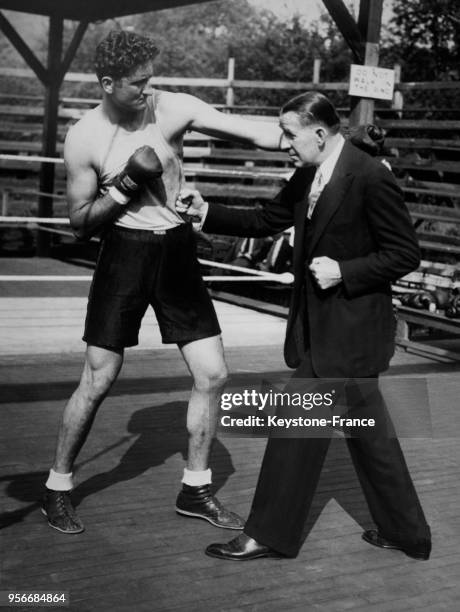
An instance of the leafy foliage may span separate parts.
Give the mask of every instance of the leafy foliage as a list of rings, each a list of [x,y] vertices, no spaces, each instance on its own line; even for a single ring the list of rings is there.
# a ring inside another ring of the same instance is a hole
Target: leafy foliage
[[[390,65],[396,62],[402,64],[402,81],[433,81],[460,80],[460,10],[457,0],[393,0],[394,15],[390,25],[388,38],[382,55]],[[435,90],[423,92],[412,92],[405,96],[406,104],[449,108],[458,107],[460,103],[460,90]]]
[[[85,35],[71,67],[73,71],[92,72],[94,47],[111,29],[119,27],[131,28],[153,38],[161,51],[156,61],[156,74],[166,76],[197,77],[222,77],[226,76],[228,57],[235,57],[236,79],[253,80],[312,81],[314,57],[322,58],[321,78],[329,80],[347,80],[350,57],[346,45],[329,16],[323,16],[318,23],[307,26],[298,14],[285,21],[268,11],[257,9],[244,0],[219,1],[153,12],[90,25]],[[237,90],[236,99],[237,104],[257,104],[277,106],[295,91]],[[97,86],[64,83],[63,95],[98,96]],[[224,102],[223,89],[213,91],[206,88],[193,91],[211,102]],[[0,58],[4,58],[3,65],[14,66],[18,61],[6,42],[0,50]],[[42,55],[46,52],[46,35],[42,34],[35,44],[35,51]],[[70,40],[77,24],[65,22],[65,47]],[[29,81],[29,88],[38,94],[41,85]],[[20,84],[15,82],[13,90]],[[8,57],[2,51],[8,50]]]
[[[405,80],[428,80],[459,79],[460,43],[460,13],[457,0],[394,0],[393,9],[394,15],[390,29],[390,52],[395,60],[401,62]]]
[[[71,67],[72,71],[93,72],[94,46],[112,29],[118,27],[131,28],[154,38],[161,51],[156,61],[157,75],[188,77],[222,77],[226,75],[228,57],[235,57],[236,79],[253,80],[312,81],[314,58],[321,58],[321,80],[331,82],[348,80],[351,55],[346,44],[326,10],[317,22],[307,24],[299,14],[285,21],[266,10],[257,9],[245,0],[218,0],[209,2],[137,15],[90,25]],[[393,17],[381,43],[381,64],[390,67],[396,62],[402,63],[402,81],[459,79],[460,53],[460,11],[457,0],[393,0]],[[259,90],[239,90],[235,92],[237,104],[256,104],[277,106],[296,91]],[[460,102],[457,95],[439,90],[421,98],[419,94],[406,96],[407,101],[452,106]],[[40,84],[31,80],[2,80],[5,89],[22,93],[43,93]],[[22,60],[3,37],[0,41],[0,58],[4,66],[24,66]],[[62,95],[99,96],[98,86],[64,83]],[[207,88],[192,91],[211,102],[224,102],[223,89],[211,90]],[[41,28],[31,43],[42,58],[46,50],[46,34]],[[77,24],[65,22],[65,43],[69,42]],[[337,93],[331,95],[338,104],[346,102],[346,96]]]

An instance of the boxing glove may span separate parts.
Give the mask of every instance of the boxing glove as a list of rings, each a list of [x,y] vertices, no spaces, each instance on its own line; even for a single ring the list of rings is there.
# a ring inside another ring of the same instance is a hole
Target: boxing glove
[[[114,180],[112,184],[110,193],[115,200],[127,199],[119,204],[125,204],[133,194],[144,184],[161,176],[163,170],[161,162],[153,148],[149,146],[145,145],[136,150],[129,158],[124,169],[120,173]],[[116,190],[120,193],[122,198],[113,197],[117,195]]]
[[[436,300],[432,293],[428,291],[422,290],[413,294],[411,302],[412,303],[408,304],[414,308],[426,310],[432,312],[436,312]]]

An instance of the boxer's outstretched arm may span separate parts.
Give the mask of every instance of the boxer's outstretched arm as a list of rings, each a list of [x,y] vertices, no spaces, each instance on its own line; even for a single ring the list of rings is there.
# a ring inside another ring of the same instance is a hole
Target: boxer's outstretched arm
[[[208,104],[193,96],[186,94],[176,94],[174,102],[183,118],[185,129],[197,131],[212,136],[249,143],[263,149],[274,150],[280,149],[282,132],[277,122],[264,120],[249,120],[234,115],[222,113]]]

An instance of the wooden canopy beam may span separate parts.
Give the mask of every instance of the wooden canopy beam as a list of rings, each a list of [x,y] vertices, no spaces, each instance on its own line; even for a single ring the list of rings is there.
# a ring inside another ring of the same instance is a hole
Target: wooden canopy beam
[[[50,74],[50,70],[45,68],[20,35],[0,10],[0,29],[23,58],[27,64],[35,73],[43,85],[47,85],[49,81],[58,75],[61,83],[68,70],[89,24],[89,21],[80,21],[66,52],[65,56],[59,66],[54,65],[52,69],[59,72]]]
[[[35,73],[40,81],[45,85],[46,85],[48,77],[46,69],[16,30],[0,10],[0,29],[5,35],[14,47],[23,58],[27,64]]]
[[[342,35],[353,53],[355,61],[360,64],[364,62],[364,56],[365,40],[357,24],[342,0],[323,0],[323,2]]]
[[[89,21],[80,21],[75,31],[61,64],[60,71],[60,81],[62,82],[66,73],[69,69],[85,33],[89,24]]]

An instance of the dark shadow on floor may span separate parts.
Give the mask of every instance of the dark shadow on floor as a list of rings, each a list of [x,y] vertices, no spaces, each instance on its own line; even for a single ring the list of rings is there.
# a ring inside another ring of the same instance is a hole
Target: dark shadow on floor
[[[86,497],[100,491],[117,483],[133,479],[150,469],[163,464],[172,456],[179,452],[186,461],[188,438],[186,428],[186,422],[187,402],[171,402],[160,406],[150,407],[139,410],[134,413],[129,421],[127,428],[128,432],[137,436],[126,452],[122,456],[118,464],[112,469],[106,472],[97,474],[80,484],[75,488],[73,496],[76,504]],[[216,440],[213,447],[210,464],[213,474],[213,491],[218,491],[235,471],[230,454],[220,440]],[[170,483],[179,489],[182,473],[178,473],[176,483]]]
[[[105,472],[98,473],[77,485],[72,494],[72,498],[76,506],[86,497],[99,492],[120,482],[131,480],[150,469],[163,464],[172,456],[180,453],[186,463],[188,437],[186,429],[187,402],[170,402],[159,406],[147,407],[133,413],[127,425],[128,436],[124,436],[95,455],[77,463],[76,477],[78,481],[78,467],[95,461],[108,452],[134,438],[128,449],[122,455],[117,465]],[[40,471],[0,477],[0,482],[7,482],[6,495],[29,505],[17,510],[0,514],[0,527],[6,527],[11,524],[22,521],[27,515],[39,508],[44,484],[48,475],[47,471]],[[218,491],[235,471],[230,454],[225,446],[220,440],[215,440],[210,463],[213,474],[213,491]],[[171,487],[175,487],[179,490],[182,473],[180,472]],[[152,482],[156,476],[153,470]]]

